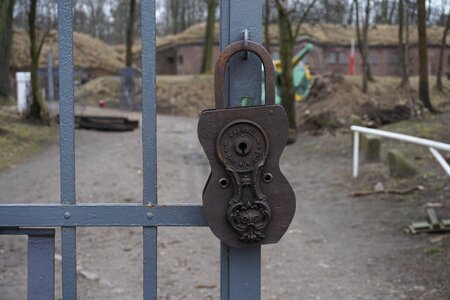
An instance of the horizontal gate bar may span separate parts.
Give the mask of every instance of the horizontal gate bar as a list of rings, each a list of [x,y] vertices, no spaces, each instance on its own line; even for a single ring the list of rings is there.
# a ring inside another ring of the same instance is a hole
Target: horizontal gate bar
[[[68,226],[91,227],[114,226],[128,227],[153,226],[207,226],[201,205],[146,205],[138,204],[134,205],[130,204],[84,204],[72,205],[50,204],[33,205],[23,204],[8,204],[4,205],[0,205],[0,227],[53,227]]]
[[[17,235],[38,236],[54,236],[55,234],[55,230],[53,229],[30,228],[14,228],[8,227],[10,228],[0,228],[0,235]]]

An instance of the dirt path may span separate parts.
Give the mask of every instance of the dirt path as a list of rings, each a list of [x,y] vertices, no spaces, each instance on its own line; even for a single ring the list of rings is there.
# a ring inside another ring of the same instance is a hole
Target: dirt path
[[[401,201],[387,198],[352,198],[348,196],[352,190],[350,140],[348,136],[328,137],[300,136],[298,143],[287,148],[282,158],[282,168],[296,191],[298,207],[295,218],[288,232],[279,244],[263,247],[262,286],[264,299],[448,299],[450,271],[449,238],[432,240],[427,236],[411,236],[403,233],[403,229],[412,219],[423,218],[423,203],[412,203],[407,196]],[[77,134],[77,202],[140,202],[142,181],[140,131],[128,133],[107,133],[79,130]],[[80,268],[78,288],[80,299],[140,299],[142,294],[142,241],[140,229],[126,228],[91,228],[78,230],[78,257]],[[159,232],[159,299],[219,299],[219,243],[207,228],[161,228]],[[201,203],[201,192],[210,168],[196,138],[196,120],[190,118],[158,116],[158,183],[160,203]],[[59,193],[58,146],[53,144],[49,149],[7,172],[0,174],[0,198],[3,203],[31,203],[58,202]],[[19,237],[2,237],[0,239],[0,298],[5,300],[26,299],[26,239]],[[60,295],[60,262],[57,262],[57,295]],[[427,251],[438,246],[440,251]]]

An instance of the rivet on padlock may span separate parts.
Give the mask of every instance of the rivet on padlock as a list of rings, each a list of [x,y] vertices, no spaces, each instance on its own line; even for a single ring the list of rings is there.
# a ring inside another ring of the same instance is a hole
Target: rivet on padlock
[[[236,42],[226,47],[217,60],[215,70],[215,93],[216,109],[202,111],[198,126],[198,137],[211,165],[211,174],[203,193],[203,205],[205,217],[210,228],[215,235],[226,244],[233,247],[241,247],[278,242],[286,231],[294,216],[296,203],[294,192],[279,168],[279,159],[287,141],[288,122],[284,108],[274,104],[274,74],[272,61],[269,53],[261,45],[249,41],[245,49],[256,54],[263,62],[265,74],[265,105],[259,106],[231,108],[225,109],[225,69],[230,58],[236,53],[244,50],[244,42]]]

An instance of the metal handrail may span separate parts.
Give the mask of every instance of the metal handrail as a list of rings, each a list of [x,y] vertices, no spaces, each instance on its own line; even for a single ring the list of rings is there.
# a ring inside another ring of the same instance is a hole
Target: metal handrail
[[[435,141],[403,134],[392,132],[376,129],[369,128],[353,125],[355,126],[351,126],[351,130],[354,131],[353,156],[353,176],[354,178],[358,177],[359,159],[359,153],[360,133],[363,133],[388,138],[394,139],[428,147],[430,151],[449,176],[450,176],[450,166],[442,156],[436,149],[450,152],[450,144]]]

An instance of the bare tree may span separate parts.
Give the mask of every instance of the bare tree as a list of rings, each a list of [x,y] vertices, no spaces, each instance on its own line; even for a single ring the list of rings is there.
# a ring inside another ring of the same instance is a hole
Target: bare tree
[[[347,24],[350,25],[353,23],[353,18],[354,12],[353,14],[355,3],[355,1],[352,1],[351,4],[349,11],[348,17],[347,20]]]
[[[362,34],[360,29],[359,12],[359,5],[358,0],[354,0],[355,5],[356,17],[356,32],[358,44],[358,48],[361,56],[362,62],[362,91],[367,94],[368,90],[368,81],[374,81],[371,70],[370,66],[369,57],[369,51],[368,32],[369,28],[370,8],[370,0],[366,0],[364,19],[363,23]]]
[[[207,72],[211,70],[213,52],[214,40],[215,27],[216,13],[218,2],[217,0],[207,0],[208,4],[208,12],[206,26],[204,41],[203,50],[203,55],[202,59],[201,72],[203,73]]]
[[[363,77],[363,92],[367,94],[368,88],[368,78],[370,65],[369,58],[368,32],[369,27],[370,5],[370,0],[366,0],[365,13],[365,17],[363,25],[363,29],[362,33],[363,39],[362,45],[363,53],[363,74],[362,79]]]
[[[132,50],[134,39],[134,30],[135,26],[134,26],[136,11],[136,0],[130,0],[129,11],[128,21],[127,23],[126,44],[126,66],[128,67],[132,67],[133,61],[133,55]]]
[[[320,21],[327,23],[341,24],[345,23],[346,9],[347,0],[320,0],[317,6],[321,11]]]
[[[417,15],[418,33],[419,67],[419,97],[425,107],[432,113],[436,112],[431,103],[429,91],[428,70],[427,40],[426,25],[426,9],[425,0],[417,0]]]
[[[179,18],[180,12],[180,1],[178,0],[171,0],[167,1],[171,4],[169,4],[170,9],[171,17],[172,34],[175,34],[179,32],[179,22],[180,16]]]
[[[13,15],[14,5],[14,0],[5,0],[0,2],[0,99],[4,97],[6,100],[10,93],[10,63],[12,40],[13,33],[12,26]]]
[[[30,71],[31,75],[32,97],[32,102],[28,116],[29,119],[41,121],[45,124],[50,124],[50,120],[48,111],[44,100],[39,90],[40,85],[39,84],[38,71],[40,54],[44,43],[45,37],[49,32],[44,33],[39,44],[38,43],[38,39],[36,31],[36,10],[37,0],[30,0],[30,5],[28,17],[29,28],[30,50],[31,64]]]
[[[176,34],[183,31],[193,25],[207,20],[208,0],[161,0],[156,2],[158,14],[157,23],[157,32],[159,35]]]
[[[444,54],[446,46],[446,38],[450,28],[450,13],[447,15],[447,19],[445,27],[443,33],[440,50],[439,54],[439,58],[437,74],[436,79],[436,86],[439,91],[443,91],[442,74],[443,68]]]
[[[57,0],[39,0],[36,7],[36,28],[47,28],[51,26],[56,23],[57,15]],[[29,10],[30,0],[15,0],[14,17],[13,23],[15,27],[26,29],[28,28],[28,16]]]
[[[295,91],[293,83],[293,69],[292,60],[294,56],[294,45],[300,31],[301,25],[303,24],[312,8],[317,1],[318,0],[313,0],[306,4],[303,4],[297,1],[290,7],[287,0],[276,0],[279,18],[278,26],[279,28],[279,45],[280,59],[282,67],[282,72],[280,76],[282,104],[286,111],[289,123],[289,143],[294,143],[296,139],[296,122],[295,99]]]
[[[409,11],[404,9],[404,0],[399,0],[398,15],[398,24],[399,22],[398,35],[399,59],[401,78],[401,82],[400,86],[403,88],[409,88],[409,77],[407,68],[408,66],[407,59],[408,47],[408,43],[404,39],[405,23],[405,19],[404,15],[406,11],[407,16]],[[408,18],[406,15],[406,22],[408,22]]]
[[[433,8],[432,10],[431,0],[428,0],[428,9],[426,9],[426,22],[430,22],[431,14],[432,16],[432,12]],[[425,6],[426,8],[426,5]]]
[[[104,34],[104,39],[107,43],[114,44],[119,44],[126,43],[127,32],[130,28],[130,16],[131,0],[110,0],[110,8],[105,21],[109,28]],[[134,12],[132,23],[133,38],[139,36],[140,30],[139,21],[140,17],[139,12],[139,1],[133,0],[135,1]],[[75,15],[79,10],[80,19],[83,19],[85,10],[80,10],[74,9],[74,23],[75,21]],[[83,22],[80,20],[80,26]],[[88,24],[88,21],[85,21],[85,24]],[[87,15],[85,19],[88,19]],[[74,25],[76,28],[76,23]]]
[[[106,3],[107,4],[112,5],[113,4],[111,0],[105,0],[101,1],[95,0],[75,0],[74,7],[74,24],[76,29],[80,29],[81,24],[81,31],[90,35],[94,37],[99,38],[103,40],[108,40],[111,34],[111,23],[110,16],[107,15],[104,9]]]
[[[393,1],[389,3],[391,3],[391,8],[387,21],[388,24],[393,24],[394,20],[394,17],[396,9],[397,2]]]

